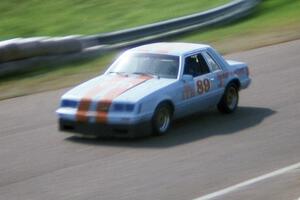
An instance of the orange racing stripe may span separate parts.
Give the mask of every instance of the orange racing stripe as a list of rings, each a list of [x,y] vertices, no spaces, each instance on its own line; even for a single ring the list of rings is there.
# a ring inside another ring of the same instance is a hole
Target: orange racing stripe
[[[121,87],[113,89],[113,90],[109,92],[110,93],[105,96],[101,98],[104,100],[100,100],[98,103],[97,108],[97,112],[96,121],[100,123],[107,123],[108,113],[108,112],[113,100],[114,99],[119,96],[125,92],[150,79],[152,78],[147,76],[142,76],[140,77],[139,77],[129,81],[128,83]]]
[[[106,81],[105,84],[98,85],[87,92],[81,100],[77,111],[76,116],[77,121],[84,122],[86,122],[88,119],[87,113],[91,104],[92,100],[92,98],[96,95],[102,90],[106,88],[113,83],[119,82],[120,81],[124,79],[125,78],[120,76],[116,76],[111,79]]]

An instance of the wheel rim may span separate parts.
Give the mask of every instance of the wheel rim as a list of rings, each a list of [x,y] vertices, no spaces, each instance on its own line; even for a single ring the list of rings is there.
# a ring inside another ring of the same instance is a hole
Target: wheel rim
[[[236,89],[234,87],[230,87],[227,93],[226,100],[227,100],[227,104],[228,108],[232,109],[231,110],[235,109],[236,105],[237,105],[238,97]]]
[[[158,113],[156,118],[156,122],[158,130],[162,133],[166,131],[168,129],[170,122],[170,114],[168,109],[166,108],[162,108]]]

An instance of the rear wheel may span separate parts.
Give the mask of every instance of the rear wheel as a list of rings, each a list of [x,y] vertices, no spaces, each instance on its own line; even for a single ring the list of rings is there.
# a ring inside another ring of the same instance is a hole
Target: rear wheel
[[[164,104],[160,104],[156,109],[152,119],[152,123],[153,135],[162,135],[166,133],[169,129],[171,124],[172,118],[172,111],[171,106],[166,103],[162,103]]]
[[[223,96],[218,105],[218,110],[222,113],[231,113],[235,111],[238,105],[239,98],[238,87],[235,83],[229,83],[229,84],[226,88]]]

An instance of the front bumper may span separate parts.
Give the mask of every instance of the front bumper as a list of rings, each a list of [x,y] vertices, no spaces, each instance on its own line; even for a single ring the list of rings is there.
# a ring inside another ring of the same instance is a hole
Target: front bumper
[[[85,136],[90,137],[88,136],[97,137],[110,137],[127,138],[140,137],[150,135],[152,131],[151,122],[149,121],[140,122],[135,124],[113,124],[115,125],[109,124],[92,123],[86,122],[79,122],[66,119],[59,119],[59,130],[66,132],[68,132],[78,134],[82,136]]]

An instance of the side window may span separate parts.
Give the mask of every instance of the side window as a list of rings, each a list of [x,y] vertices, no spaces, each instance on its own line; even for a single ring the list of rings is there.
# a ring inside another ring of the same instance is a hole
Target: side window
[[[212,71],[216,71],[221,69],[220,67],[214,60],[207,52],[204,52],[202,53],[206,60],[207,60],[208,64],[212,70]]]
[[[185,58],[184,73],[184,74],[188,74],[194,76],[192,77],[196,77],[201,75],[206,74],[210,72],[209,68],[205,60],[201,54],[197,54]]]

